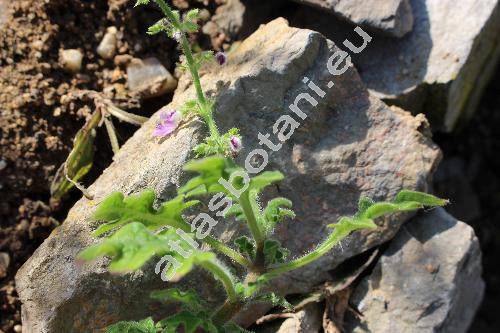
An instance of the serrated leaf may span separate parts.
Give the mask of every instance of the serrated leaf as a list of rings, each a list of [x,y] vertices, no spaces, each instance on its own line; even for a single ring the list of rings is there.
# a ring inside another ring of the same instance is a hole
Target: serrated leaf
[[[145,5],[149,4],[150,0],[137,0],[135,5],[133,6],[136,7],[141,5]]]
[[[109,256],[112,258],[108,269],[113,272],[124,272],[137,270],[155,255],[161,255],[171,252],[168,244],[169,240],[179,240],[180,238],[173,229],[160,235],[161,234],[154,234],[142,224],[137,222],[132,222],[123,227],[110,237],[105,239],[98,244],[89,247],[82,251],[78,256],[79,259],[88,260],[92,260],[102,256]]]
[[[196,264],[202,266],[206,262],[214,261],[216,257],[215,253],[203,251],[195,251],[187,258],[183,258],[181,265],[175,272],[175,277],[171,280],[177,281],[183,277],[187,274],[193,269]]]
[[[161,19],[153,25],[148,28],[147,33],[147,34],[152,35],[158,34],[159,33],[163,31],[167,31],[167,27],[166,29],[168,23],[165,19]]]
[[[171,289],[160,290],[152,292],[151,295],[152,298],[163,302],[176,302],[180,303],[188,310],[196,312],[203,311],[207,305],[205,301],[195,292],[193,290],[183,291],[177,288],[169,288]]]
[[[190,21],[196,21],[198,19],[199,15],[199,9],[195,8],[188,11],[185,15],[185,20]]]
[[[191,333],[195,332],[199,328],[204,330],[209,333],[220,333],[216,326],[212,323],[211,319],[205,316],[187,311],[183,311],[162,320],[158,323],[158,327],[162,328],[162,333],[177,333],[182,328],[184,333]]]
[[[112,193],[101,202],[93,216],[94,220],[109,222],[98,227],[94,234],[98,236],[117,228],[132,221],[140,222],[152,230],[156,229],[163,226],[170,226],[187,230],[187,225],[182,217],[182,213],[187,209],[199,203],[197,200],[185,201],[183,195],[179,195],[173,199],[166,202],[156,211],[153,206],[155,198],[154,191],[150,190],[146,190],[136,195],[132,195],[125,198],[123,194],[119,192]]]
[[[263,212],[264,217],[266,222],[265,228],[267,235],[275,228],[276,224],[282,221],[286,217],[295,218],[295,213],[290,209],[292,206],[292,202],[288,199],[280,197],[273,199],[269,201],[266,207]]]
[[[259,193],[266,187],[272,184],[280,181],[284,179],[284,175],[281,172],[277,171],[266,171],[264,172],[263,172],[257,176],[252,178],[250,184],[250,188],[255,190]]]
[[[183,116],[187,116],[191,114],[198,114],[200,113],[200,109],[197,100],[187,100],[180,109],[180,111]]]
[[[193,33],[198,31],[198,26],[196,23],[188,21],[181,23],[182,30],[188,33]]]
[[[246,236],[242,236],[234,240],[234,244],[237,246],[240,253],[245,254],[251,259],[255,259],[255,249],[256,247],[254,241],[249,238]]]
[[[274,294],[276,293],[268,293],[261,295],[258,296],[253,300],[271,303],[273,307],[279,306],[289,311],[293,311],[293,306],[285,299],[287,298]]]
[[[228,218],[234,216],[236,220],[244,220],[245,218],[245,216],[242,208],[241,205],[237,204],[233,204],[226,212],[224,216],[224,218]]]
[[[105,333],[156,333],[157,331],[153,320],[150,316],[149,318],[139,321],[123,321],[112,325],[107,327]]]
[[[194,193],[214,193],[221,192],[226,194],[230,194],[223,186],[219,184],[219,179],[227,177],[227,170],[231,170],[231,168],[227,163],[228,161],[223,156],[211,156],[201,159],[193,160],[189,162],[184,166],[184,170],[199,173],[199,176],[194,177],[178,190],[179,193],[190,193],[191,196]],[[204,186],[205,192],[202,192],[199,188],[200,186]],[[194,190],[197,192],[190,192]]]
[[[283,263],[287,257],[290,253],[290,251],[282,247],[279,241],[270,239],[264,240],[264,246],[263,250],[265,258],[267,264]]]

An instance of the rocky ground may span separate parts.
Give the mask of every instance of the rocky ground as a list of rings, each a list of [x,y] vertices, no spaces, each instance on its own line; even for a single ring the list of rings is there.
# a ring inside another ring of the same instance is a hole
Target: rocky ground
[[[148,117],[173,98],[170,92],[149,99],[127,86],[127,66],[131,57],[144,59],[153,56],[174,75],[178,52],[171,41],[164,37],[148,38],[143,31],[160,15],[153,9],[132,11],[127,0],[93,1],[44,1],[20,0],[12,3],[7,14],[7,1],[0,0],[0,188],[2,201],[0,205],[0,332],[19,332],[21,323],[20,305],[14,281],[15,273],[57,225],[65,219],[68,211],[81,195],[75,190],[66,198],[56,201],[50,199],[50,185],[56,171],[71,150],[73,137],[92,111],[92,105],[71,97],[74,92],[82,90],[97,90],[122,108]],[[485,297],[470,332],[497,332],[500,328],[500,321],[496,314],[499,303],[500,275],[496,262],[496,253],[500,248],[497,207],[500,203],[500,166],[496,157],[500,142],[499,125],[500,85],[494,79],[482,98],[476,115],[452,134],[435,133],[434,140],[443,150],[444,159],[435,176],[434,186],[437,192],[452,201],[448,211],[457,218],[472,225],[479,239],[483,253],[483,276],[486,282]],[[232,41],[244,38],[256,29],[259,24],[284,15],[299,26],[322,30],[302,17],[302,4],[291,4],[284,0],[257,6],[254,1],[245,1],[246,9],[238,1],[178,0],[173,2],[180,10],[194,5],[206,10],[201,34],[190,37],[205,49],[228,49]],[[110,163],[113,155],[104,130],[99,128],[96,144],[97,150],[94,168],[84,181],[90,185]],[[389,29],[389,33],[397,36],[407,33],[407,25],[397,22],[387,28],[388,21],[381,19],[384,25],[364,19],[365,13],[353,13],[350,8],[327,9],[342,12],[341,17],[355,17],[364,26]],[[97,54],[96,49],[111,25],[118,29],[115,56],[105,59]],[[79,49],[84,60],[77,74],[69,73],[61,61],[61,50]],[[120,123],[117,127],[120,143],[124,143],[137,128]],[[368,63],[361,77],[374,67]],[[405,5],[400,8],[387,8],[405,13]],[[408,19],[404,14],[396,19]]]

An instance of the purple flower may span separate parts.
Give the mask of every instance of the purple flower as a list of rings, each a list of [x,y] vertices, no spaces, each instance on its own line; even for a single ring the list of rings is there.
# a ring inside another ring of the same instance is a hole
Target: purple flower
[[[234,153],[238,153],[242,148],[242,143],[241,139],[237,136],[232,136],[230,139],[230,147],[232,152]]]
[[[182,119],[182,115],[178,111],[174,110],[172,111],[168,111],[160,113],[160,122],[156,126],[155,130],[153,132],[153,136],[158,137],[164,137],[172,133],[178,126]]]
[[[217,52],[215,55],[215,57],[217,61],[221,66],[225,64],[227,60],[227,55],[225,53],[221,52]]]

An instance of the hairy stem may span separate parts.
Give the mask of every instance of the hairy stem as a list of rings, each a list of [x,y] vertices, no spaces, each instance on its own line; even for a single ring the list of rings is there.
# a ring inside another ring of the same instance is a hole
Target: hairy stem
[[[238,252],[232,249],[216,239],[211,236],[207,236],[204,240],[205,242],[215,250],[227,256],[231,259],[243,266],[248,267],[252,265],[251,261],[246,258],[243,256]]]
[[[232,276],[226,271],[226,269],[221,266],[215,261],[205,261],[200,264],[205,268],[210,271],[215,277],[221,281],[224,287],[228,297],[228,302],[237,302],[238,298],[237,292],[236,292]]]
[[[233,302],[229,301],[231,300],[226,300],[224,304],[213,314],[212,318],[213,322],[217,325],[222,325],[231,320],[232,317],[242,309],[245,304],[244,300],[240,300]]]
[[[219,137],[220,135],[212,117],[212,107],[206,98],[202,88],[199,75],[190,45],[185,33],[182,29],[181,23],[174,14],[169,6],[165,2],[164,0],[154,0],[173,26],[177,29],[180,34],[180,38],[179,42],[186,58],[186,61],[192,78],[201,112],[201,115],[209,128],[212,137]]]
[[[251,200],[248,191],[245,191],[240,197],[239,202],[243,210],[249,229],[256,243],[258,249],[263,248],[264,238],[263,234],[259,226],[250,201]]]
[[[282,274],[302,267],[320,258],[329,251],[342,240],[346,236],[333,232],[328,238],[313,251],[306,255],[289,262],[278,265],[269,270],[264,276],[270,279],[274,278]]]

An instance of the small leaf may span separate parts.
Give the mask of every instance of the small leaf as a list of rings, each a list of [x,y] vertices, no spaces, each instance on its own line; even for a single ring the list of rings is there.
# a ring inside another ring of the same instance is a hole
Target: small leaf
[[[414,202],[418,202],[424,206],[430,206],[428,207],[439,206],[444,206],[448,204],[448,200],[442,199],[429,194],[415,191],[407,190],[401,190],[397,195],[394,201],[396,203],[400,203],[412,201]]]
[[[361,213],[365,212],[367,208],[373,205],[374,203],[374,202],[371,198],[365,197],[360,197],[358,204],[358,212]]]
[[[245,218],[245,216],[242,208],[241,205],[237,204],[233,204],[226,212],[224,216],[224,218],[228,218],[232,216],[234,216],[236,220],[244,220]]]
[[[174,230],[167,231],[162,234],[154,234],[142,224],[137,222],[132,222],[123,227],[110,237],[105,239],[98,244],[89,247],[82,251],[78,256],[79,259],[88,260],[92,260],[102,256],[110,256],[112,259],[108,269],[113,272],[124,272],[137,270],[155,255],[162,255],[171,252],[168,244],[169,240],[181,240]]]
[[[111,194],[101,202],[93,216],[94,219],[100,221],[107,221],[108,223],[99,226],[93,235],[98,236],[117,228],[132,221],[140,222],[152,230],[156,229],[163,226],[170,226],[186,230],[188,227],[181,214],[187,209],[199,203],[199,201],[184,201],[184,196],[180,195],[164,203],[159,210],[155,210],[153,206],[155,198],[155,193],[151,190],[146,190],[136,195],[132,195],[126,198],[122,193],[116,192]]]
[[[198,31],[198,26],[196,23],[187,21],[181,24],[183,31],[187,32],[188,33],[193,33]]]
[[[154,299],[165,302],[178,302],[182,304],[188,310],[196,312],[202,311],[207,305],[205,301],[201,299],[199,295],[195,292],[193,290],[183,291],[177,288],[172,288],[168,289],[155,291],[151,293],[151,297]]]
[[[163,31],[167,31],[167,29],[166,27],[168,23],[165,19],[161,19],[156,23],[148,28],[147,33],[147,34],[152,35],[158,34],[159,33]]]
[[[257,301],[267,302],[271,303],[273,307],[279,306],[289,311],[293,311],[293,307],[284,297],[276,295],[275,293],[269,293],[257,296],[254,300]]]
[[[134,7],[140,6],[141,5],[145,5],[149,4],[150,0],[137,0],[135,5]]]
[[[277,223],[281,222],[286,217],[295,218],[295,213],[291,210],[287,208],[292,208],[292,202],[288,199],[280,197],[279,198],[275,198],[269,201],[263,213],[266,223],[265,229],[268,234],[273,230]]]
[[[277,171],[266,171],[251,179],[250,188],[255,190],[259,193],[266,187],[276,182],[280,181],[284,179],[284,175],[281,172]]]
[[[157,331],[153,319],[150,317],[137,322],[135,321],[122,321],[107,327],[105,333],[156,333]]]
[[[265,258],[267,264],[283,263],[287,257],[291,252],[285,248],[281,247],[280,241],[268,239],[264,241],[264,248],[263,250]]]
[[[185,20],[190,21],[196,21],[199,17],[199,9],[195,8],[197,9],[192,9],[188,11],[185,15]]]
[[[234,240],[234,244],[238,247],[240,253],[245,254],[247,254],[250,259],[254,259],[255,257],[255,247],[256,249],[255,243],[246,236],[242,236]]]
[[[182,311],[165,319],[164,319],[159,322],[157,326],[163,329],[161,333],[178,333],[182,326],[184,333],[191,333],[195,332],[198,328],[203,329],[209,333],[219,333],[218,328],[214,325],[209,317],[202,314],[189,312],[190,311]]]

